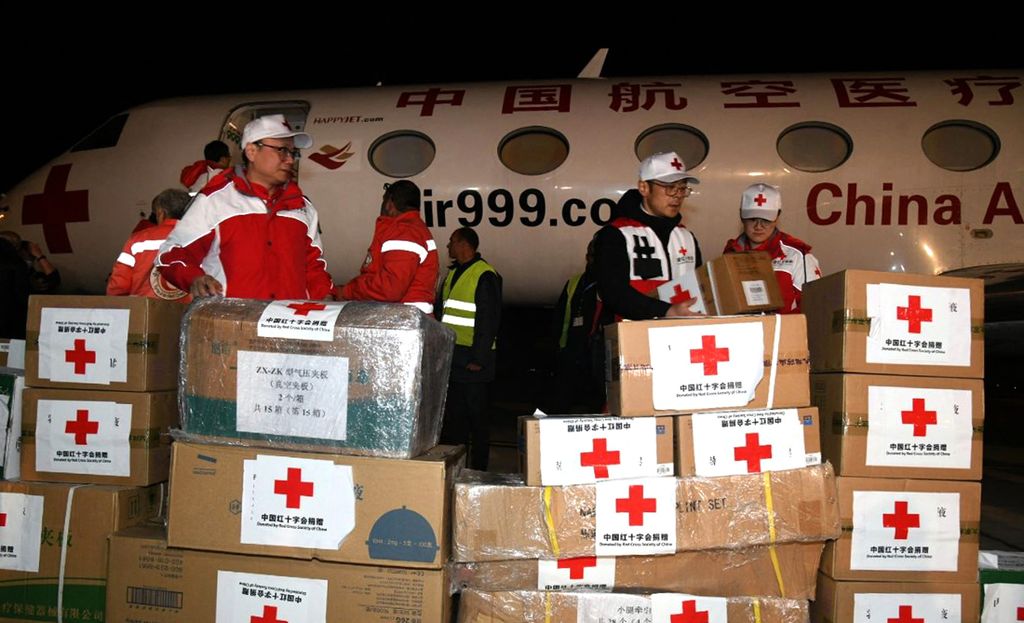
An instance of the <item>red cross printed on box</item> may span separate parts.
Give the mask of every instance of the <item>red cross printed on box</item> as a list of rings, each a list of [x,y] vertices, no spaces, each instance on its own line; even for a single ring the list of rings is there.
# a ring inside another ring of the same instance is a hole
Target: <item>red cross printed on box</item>
[[[262,616],[254,615],[250,616],[250,623],[288,623],[287,621],[277,618],[277,607],[275,606],[263,605],[263,612]]]
[[[25,196],[23,204],[22,225],[42,225],[44,238],[50,253],[71,253],[72,249],[67,229],[67,222],[89,222],[88,201],[88,190],[69,191],[66,186],[72,164],[62,164],[51,168],[44,183],[43,193]]]
[[[714,375],[718,375],[718,364],[722,362],[726,362],[730,361],[729,352],[729,348],[716,348],[716,336],[713,335],[709,336],[702,336],[702,349],[690,349],[691,363],[703,363],[703,372],[705,376]]]
[[[0,513],[0,527],[5,527],[7,523],[7,514],[5,513]]]
[[[696,600],[686,600],[682,602],[682,612],[671,615],[670,619],[670,623],[708,623],[709,619],[709,611],[698,611],[696,605]]]
[[[927,433],[927,426],[937,424],[937,411],[930,411],[925,409],[925,399],[914,398],[912,401],[912,410],[908,411],[901,411],[902,423],[913,426],[913,436],[918,437],[924,437]]]
[[[772,444],[760,445],[759,438],[759,433],[747,433],[745,437],[746,441],[745,445],[734,448],[734,460],[739,461],[746,461],[748,473],[756,473],[761,471],[761,461],[772,458]]]
[[[310,311],[321,311],[326,309],[326,305],[319,303],[305,302],[303,303],[292,303],[287,305],[287,307],[293,310],[293,315],[304,316],[308,316]]]
[[[592,451],[588,452],[582,452],[580,455],[580,463],[582,467],[593,467],[595,478],[609,478],[609,473],[608,466],[620,464],[620,451],[608,451],[607,442],[607,438],[594,438],[592,444]]]
[[[287,468],[287,480],[274,480],[274,494],[286,495],[286,507],[298,509],[301,505],[301,498],[304,496],[313,496],[314,492],[314,483],[310,481],[302,481],[301,468]]]
[[[87,435],[98,433],[99,425],[99,421],[89,421],[89,412],[85,409],[78,409],[76,413],[76,420],[67,420],[65,428],[65,433],[74,435],[76,445],[87,445]]]
[[[895,528],[895,533],[894,538],[898,540],[906,540],[909,535],[909,528],[920,528],[920,515],[915,513],[908,513],[908,501],[895,501],[894,513],[890,513],[883,514],[883,526],[889,528]]]
[[[925,618],[913,618],[912,606],[908,605],[900,605],[898,609],[899,616],[895,618],[891,617],[887,619],[887,623],[925,623]]]
[[[597,557],[578,557],[576,558],[562,559],[557,561],[557,569],[569,569],[569,578],[573,580],[583,580],[586,568],[597,567]]]
[[[908,295],[908,307],[903,307],[897,306],[897,320],[908,320],[908,332],[917,334],[921,333],[921,322],[932,322],[932,309],[921,307],[921,297],[917,295]]]
[[[643,485],[630,485],[628,497],[616,499],[616,512],[621,513],[627,513],[629,516],[629,526],[642,526],[644,523],[644,513],[652,512],[656,512],[657,508],[657,500],[654,498],[644,498],[644,489]]]
[[[1024,621],[1024,607],[1018,607],[1017,609],[1017,613],[1016,620],[1019,621]]]
[[[754,198],[754,202],[759,206],[763,206],[767,201],[766,197],[761,193],[760,193]]]
[[[65,351],[65,362],[74,364],[74,374],[79,375],[85,375],[87,364],[91,364],[96,362],[96,351],[86,350],[86,339],[74,339],[74,349]]]
[[[670,303],[675,304],[683,302],[694,298],[692,294],[688,290],[684,290],[680,285],[676,284],[674,287],[673,295],[670,299]]]

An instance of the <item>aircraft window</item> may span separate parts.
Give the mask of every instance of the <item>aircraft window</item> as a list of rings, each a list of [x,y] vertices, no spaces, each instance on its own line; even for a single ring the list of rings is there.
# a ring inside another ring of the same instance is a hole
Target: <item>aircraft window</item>
[[[567,159],[569,152],[569,143],[565,136],[555,130],[545,127],[533,126],[518,129],[511,132],[502,139],[498,147],[498,157],[505,166],[515,172],[525,175],[543,175],[557,168]]]
[[[673,151],[681,157],[688,170],[693,170],[705,160],[709,151],[709,143],[707,138],[702,132],[690,126],[679,124],[664,124],[650,128],[642,133],[637,140],[635,146],[635,152],[639,161],[655,154]]]
[[[411,177],[420,173],[430,166],[436,154],[436,148],[432,140],[424,134],[409,130],[402,130],[386,134],[380,137],[369,147],[369,160],[374,169],[387,176],[397,178]]]
[[[978,123],[964,120],[951,120],[935,124],[925,132],[922,141],[922,149],[929,160],[941,168],[958,172],[970,171],[981,168],[993,161],[1000,151],[1000,141],[997,134],[988,127]]]
[[[823,172],[832,170],[843,164],[852,155],[853,145],[851,137],[839,127],[828,123],[815,121],[796,124],[782,131],[777,141],[777,151],[782,160],[796,169],[807,172]]]
[[[127,119],[129,113],[123,113],[113,117],[74,146],[70,151],[74,152],[113,147],[117,145]]]

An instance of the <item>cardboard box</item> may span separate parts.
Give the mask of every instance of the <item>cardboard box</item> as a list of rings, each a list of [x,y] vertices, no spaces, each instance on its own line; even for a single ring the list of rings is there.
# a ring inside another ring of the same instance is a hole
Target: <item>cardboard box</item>
[[[813,372],[857,372],[861,373],[972,378],[984,378],[984,284],[983,280],[895,273],[846,270],[809,283],[805,288],[802,307],[807,316]]]
[[[521,444],[520,451],[520,467],[528,485],[561,485],[590,483],[605,479],[673,475],[673,423],[671,417],[623,419],[605,416],[589,417],[548,417],[520,416],[519,423]]]
[[[439,446],[414,460],[397,460],[329,454],[291,453],[246,447],[202,445],[177,441],[173,446],[168,542],[170,546],[234,553],[438,569],[448,560],[450,495],[453,474],[463,457],[463,446]],[[316,528],[305,529],[308,517],[320,520]],[[281,545],[291,538],[293,545]]]
[[[576,623],[580,621],[602,621],[623,620],[624,613],[627,621],[652,620],[669,620],[673,614],[679,615],[672,620],[697,621],[728,621],[732,623],[805,623],[808,616],[808,605],[807,601],[770,598],[761,599],[743,598],[692,598],[692,596],[667,594],[663,598],[640,595],[530,591],[489,592],[468,590],[460,598],[458,623],[503,623],[511,621],[543,621],[547,623]],[[720,614],[709,619],[704,617],[717,610]],[[643,613],[653,613],[653,618],[639,618]]]
[[[896,582],[973,582],[977,581],[981,483],[972,482],[839,477],[837,483],[842,531],[840,539],[826,545],[821,569],[833,579]]]
[[[675,416],[676,438],[675,450],[676,472],[678,476],[709,476],[732,475],[782,469],[793,469],[821,463],[818,408],[813,407],[786,409],[704,413]],[[695,419],[697,423],[696,434],[694,426]]]
[[[19,442],[22,430],[23,402],[23,394],[25,386],[24,371],[10,368],[0,369],[0,480],[14,480],[20,478],[20,462],[21,446]]]
[[[611,412],[623,416],[676,414],[728,409],[801,407],[809,404],[808,370],[809,366],[805,320],[802,315],[771,315],[756,317],[698,318],[620,322],[605,328],[608,374],[608,399]]]
[[[878,582],[859,582],[837,581],[821,573],[819,578],[817,599],[810,604],[811,621],[815,623],[858,623],[865,621],[940,621],[975,623],[979,621],[979,594],[978,585],[974,583]],[[901,607],[909,616],[902,617]],[[865,617],[870,609],[870,619]]]
[[[182,430],[189,440],[411,459],[438,444],[455,332],[409,305],[361,302],[329,303],[227,299],[204,299],[190,306],[184,324],[182,383],[180,390]]]
[[[763,250],[744,253],[729,253],[706,262],[695,271],[708,315],[729,315],[768,312],[780,309],[783,305],[782,295],[773,269],[771,257]]]
[[[168,480],[170,461],[170,429],[178,425],[176,392],[157,392],[147,393],[29,388],[25,393],[25,411],[22,444],[22,476],[23,480],[144,486]]]
[[[466,471],[455,486],[453,533],[453,559],[458,562],[618,555],[650,555],[703,549],[732,548],[800,541],[822,541],[840,534],[832,468],[827,464],[801,469],[750,475],[712,478],[652,478],[560,487],[528,487],[505,476]],[[628,535],[653,533],[649,539]],[[664,531],[670,534],[660,539],[654,537]]]
[[[112,486],[14,482],[0,482],[0,514],[6,521],[0,536],[0,621],[56,621],[58,582],[63,577],[64,622],[103,621],[105,606],[107,571],[107,540],[110,533],[145,521],[157,515],[161,494],[161,486],[144,488]],[[65,565],[60,564],[65,531],[68,535]]]
[[[0,338],[0,368],[9,368],[24,369],[25,365],[25,340],[17,339]]]
[[[1024,601],[1024,552],[987,550],[979,552],[979,579],[982,603],[982,617],[984,621],[1016,621],[1019,613],[1017,609]]]
[[[955,480],[980,480],[982,476],[983,425],[984,417],[984,381],[952,378],[843,374],[812,374],[812,400],[821,410],[827,425],[822,427],[823,456],[834,464],[839,475],[850,476]]]
[[[452,582],[455,590],[469,589],[495,591],[528,590],[579,590],[610,589],[634,592],[676,592],[700,595],[733,597],[748,596],[813,599],[823,543],[787,543],[774,546],[778,567],[778,575],[768,546],[734,549],[700,550],[661,556],[624,556],[616,558],[585,558],[554,560],[521,560],[457,563],[452,567]]]
[[[26,352],[27,386],[145,392],[177,389],[180,325],[184,307],[179,303],[141,297],[48,295],[30,297]]]
[[[397,621],[420,621],[424,623],[449,623],[451,602],[445,571],[357,565],[279,558],[234,555],[168,547],[161,528],[130,528],[110,538],[110,575],[107,587],[107,623],[173,623],[224,620],[250,621],[264,615],[266,607],[276,608],[276,618],[289,621],[315,620],[337,622],[391,623]],[[242,586],[247,582],[278,594],[278,599],[260,598],[256,589],[252,595],[242,595]],[[223,618],[224,611],[232,613],[231,617]]]

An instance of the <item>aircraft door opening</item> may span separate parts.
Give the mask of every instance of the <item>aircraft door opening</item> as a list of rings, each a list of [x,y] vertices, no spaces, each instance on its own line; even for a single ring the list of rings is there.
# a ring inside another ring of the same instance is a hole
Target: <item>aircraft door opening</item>
[[[246,124],[254,119],[268,115],[277,114],[282,114],[291,128],[296,131],[305,131],[306,124],[310,106],[308,102],[302,101],[282,101],[278,102],[260,102],[243,104],[230,111],[220,133],[220,140],[227,144],[231,153],[232,162],[238,164],[242,163],[241,147],[240,147],[242,132]],[[294,166],[297,174],[301,159],[295,159]]]

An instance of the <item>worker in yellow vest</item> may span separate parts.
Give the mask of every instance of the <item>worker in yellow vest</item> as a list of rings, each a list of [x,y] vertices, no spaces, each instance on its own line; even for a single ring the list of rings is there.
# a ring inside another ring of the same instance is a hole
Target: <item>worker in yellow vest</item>
[[[495,377],[496,339],[501,313],[501,276],[478,254],[479,238],[473,229],[465,226],[453,232],[447,246],[449,256],[452,262],[435,305],[435,315],[457,335],[450,376],[446,413],[441,438],[442,443],[461,443],[470,445],[469,466],[474,469],[487,470],[489,452],[488,387]]]

